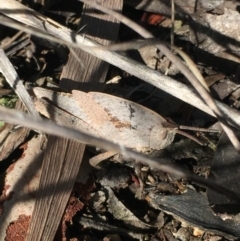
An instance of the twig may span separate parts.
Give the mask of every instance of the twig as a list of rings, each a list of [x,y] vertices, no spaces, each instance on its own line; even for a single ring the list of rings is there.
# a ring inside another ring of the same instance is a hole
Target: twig
[[[30,113],[35,116],[38,117],[39,117],[39,115],[35,108],[35,107],[31,98],[29,94],[24,86],[22,81],[19,78],[14,68],[2,49],[0,49],[0,70],[5,77],[8,83],[19,97],[29,112]]]
[[[21,30],[17,32],[10,40],[5,43],[0,45],[0,49],[1,48],[4,50],[10,45],[20,36],[22,36],[20,35],[24,32]]]
[[[171,46],[174,46],[174,29],[175,15],[175,5],[174,0],[171,0],[171,23],[172,21],[171,26]]]
[[[100,45],[94,45],[90,46],[87,41],[83,44],[84,37],[79,39],[83,39],[79,42],[79,41],[74,42],[72,39],[71,41],[62,39],[58,37],[55,37],[51,35],[43,28],[41,29],[44,31],[38,31],[40,30],[32,27],[26,26],[24,26],[24,25],[11,20],[7,17],[3,16],[0,16],[0,24],[19,30],[20,30],[27,33],[56,43],[68,46],[69,48],[73,47],[74,48],[82,48],[86,47],[89,49],[99,50],[112,51],[124,51],[134,49],[138,49],[145,46],[154,46],[162,42],[156,39],[149,39],[134,41],[125,42],[112,44],[108,46]],[[73,34],[77,36],[75,32]],[[0,7],[0,11],[1,13],[1,9]],[[64,28],[63,25],[62,28]]]

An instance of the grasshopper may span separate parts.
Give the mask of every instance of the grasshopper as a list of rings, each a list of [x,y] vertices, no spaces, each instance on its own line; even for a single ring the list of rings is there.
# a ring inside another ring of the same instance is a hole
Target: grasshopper
[[[161,150],[165,148],[173,142],[176,133],[186,136],[199,143],[202,144],[198,139],[180,130],[176,124],[170,123],[160,115],[149,109],[143,106],[128,100],[99,92],[91,92],[87,93],[81,91],[73,90],[71,94],[61,93],[37,87],[32,90],[38,99],[35,103],[36,109],[42,114],[49,118],[54,120],[59,123],[91,134],[97,137],[101,137],[135,150],[142,153]],[[109,154],[102,155],[100,160],[94,158],[89,162],[95,166],[102,160],[115,154],[110,152]],[[197,130],[202,130],[202,128],[197,128]],[[203,129],[205,132],[210,130]]]

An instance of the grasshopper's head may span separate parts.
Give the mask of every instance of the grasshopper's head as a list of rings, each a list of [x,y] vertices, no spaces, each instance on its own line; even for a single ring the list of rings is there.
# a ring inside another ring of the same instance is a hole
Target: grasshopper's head
[[[160,126],[154,126],[151,131],[150,139],[149,144],[150,148],[156,150],[160,150],[165,148],[170,145],[173,141],[175,136],[177,133],[190,139],[201,145],[205,145],[205,143],[204,143],[199,140],[194,136],[187,133],[181,130],[179,130],[177,126],[171,123],[167,123],[167,122]]]
[[[165,127],[159,128],[159,126],[154,126],[151,132],[150,139],[150,148],[154,149],[155,150],[160,150],[165,148],[170,145],[173,141],[176,133],[176,131],[175,127],[173,127],[163,128]]]

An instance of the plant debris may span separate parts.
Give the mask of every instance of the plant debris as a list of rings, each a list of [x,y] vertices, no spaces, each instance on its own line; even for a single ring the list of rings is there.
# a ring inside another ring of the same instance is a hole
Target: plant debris
[[[34,101],[41,113],[61,124],[77,129],[81,126],[86,132],[126,146],[160,160],[168,165],[174,164],[185,172],[189,172],[219,184],[224,188],[235,192],[239,197],[239,154],[229,141],[225,133],[209,133],[186,131],[192,140],[178,134],[178,125],[196,126],[210,129],[216,122],[215,118],[194,107],[198,103],[195,98],[184,96],[186,103],[169,94],[167,80],[174,79],[190,88],[186,78],[181,74],[181,70],[153,45],[124,51],[125,60],[137,61],[142,64],[149,67],[148,71],[163,76],[162,82],[163,90],[148,82],[148,75],[138,78],[114,63],[104,75],[105,82],[97,83],[93,88],[105,93],[95,92],[85,93],[77,89],[70,93],[59,93],[68,90],[72,90],[70,86],[80,87],[84,90],[88,89],[85,83],[76,83],[68,77],[67,70],[75,65],[66,68],[69,51],[65,45],[28,34],[22,30],[18,31],[1,25],[0,44],[4,58],[11,61],[3,63],[1,69],[0,104],[13,107],[16,99],[7,83],[12,77],[9,73],[17,74],[22,90],[15,92],[20,98],[25,92],[43,99]],[[102,240],[107,241],[136,240],[197,241],[237,240],[240,236],[240,205],[229,197],[211,188],[178,176],[154,169],[128,157],[114,152],[109,154],[98,148],[87,146],[79,173],[80,183],[76,180],[61,222],[52,217],[53,222],[60,223],[55,236],[56,241]],[[212,96],[223,103],[239,117],[237,110],[240,106],[239,59],[239,13],[236,1],[193,1],[176,0],[176,20],[173,24],[169,16],[171,10],[160,1],[154,1],[144,6],[133,1],[124,1],[123,14],[145,27],[149,31],[158,39],[171,43],[171,28],[174,33],[174,45],[187,53],[203,76]],[[31,220],[40,178],[44,136],[27,128],[3,123],[0,134],[0,174],[1,186],[0,209],[0,240],[25,240]],[[88,21],[85,15],[80,16],[82,6],[78,1],[62,2],[62,6],[56,1],[29,1],[19,1],[43,13],[47,24],[61,24],[76,30],[81,21]],[[116,42],[133,41],[141,37],[129,28],[121,25]],[[56,208],[60,205],[67,183],[58,183],[62,188],[54,190]],[[78,31],[94,38],[89,23]],[[42,190],[42,194],[50,195],[49,190],[54,187],[55,180],[51,181],[47,190]],[[67,163],[61,173],[56,173],[59,179],[69,172]],[[98,77],[99,69],[88,69],[93,79]],[[178,88],[172,84],[179,96],[185,95],[184,88]],[[84,60],[80,68],[87,68],[91,65]],[[100,12],[96,11],[95,16],[99,25]],[[172,52],[177,55],[181,53],[172,47]],[[192,139],[197,139],[202,145],[195,143]],[[156,10],[155,13],[148,13],[149,9]],[[33,103],[31,97],[26,106]],[[66,77],[62,83],[61,75]],[[236,118],[235,127],[240,119]],[[102,32],[110,34],[103,28]],[[89,162],[96,164],[90,167]],[[240,132],[234,131],[238,137]],[[52,17],[57,23],[51,22]],[[188,60],[185,65],[189,67]],[[17,103],[16,109],[20,108]]]

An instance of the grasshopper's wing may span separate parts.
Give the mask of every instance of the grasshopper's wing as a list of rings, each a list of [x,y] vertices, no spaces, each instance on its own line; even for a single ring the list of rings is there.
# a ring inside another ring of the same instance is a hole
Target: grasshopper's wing
[[[86,121],[86,117],[87,118],[84,112],[79,106],[77,102],[73,97],[72,94],[71,94],[49,90],[43,88],[37,87],[33,88],[33,90],[34,93],[38,99],[46,99],[51,101],[51,103],[72,115],[85,121]],[[87,93],[83,92],[81,93],[87,95]]]
[[[55,108],[54,112],[59,113],[60,109],[73,116],[68,120],[70,124],[72,120],[74,123],[75,129],[78,121],[73,121],[73,117],[77,117],[81,120],[82,126],[88,125],[88,129],[90,130],[90,126],[100,136],[109,140],[111,140],[111,136],[107,134],[106,129],[109,131],[107,132],[112,134],[110,135],[117,136],[117,130],[110,120],[109,117],[103,108],[98,104],[86,93],[81,91],[75,90],[72,91],[72,94],[61,93],[48,90],[41,88],[37,87],[33,89],[33,90],[37,98],[50,100],[58,109]],[[53,106],[50,108],[54,108]],[[41,103],[38,104],[41,105]],[[46,116],[46,110],[45,113]]]
[[[132,148],[135,148],[140,151],[146,148],[152,148],[152,132],[154,129],[154,132],[163,130],[162,123],[167,121],[165,119],[156,113],[149,109],[133,102],[124,99],[109,95],[101,93],[95,92],[90,92],[89,94],[95,102],[101,106],[105,111],[108,115],[112,123],[118,131],[119,135],[117,136],[112,135],[106,130],[109,136],[116,142],[119,140],[125,145]],[[156,148],[156,145],[153,146]],[[161,136],[158,137],[161,138]]]
[[[77,104],[79,109],[83,112],[84,112],[84,120],[88,123],[96,128],[100,129],[104,129],[106,126],[113,131],[114,131],[114,127],[111,123],[110,119],[104,108],[95,101],[93,99],[89,94],[81,91],[76,90],[72,90],[72,95]]]
[[[67,126],[95,136],[96,137],[100,137],[99,132],[87,123],[82,120],[55,106],[43,99],[38,99],[38,100],[34,102],[36,109],[43,115],[61,125]]]
[[[146,148],[161,149],[161,142],[166,135],[165,130],[161,124],[167,121],[159,115],[149,109],[130,101],[106,94],[94,92],[86,94],[85,92],[73,90],[72,95],[62,93],[58,93],[40,88],[34,88],[34,92],[38,98],[46,98],[50,100],[61,109],[78,118],[88,126],[83,128],[90,130],[90,127],[100,136],[112,141],[140,151],[144,150]],[[77,126],[77,121],[73,121]]]
[[[85,113],[80,109],[77,103],[71,94],[61,93],[56,92],[37,87],[33,89],[35,94],[38,99],[34,103],[37,110],[43,115],[50,119],[54,120],[59,124],[71,127],[93,135],[100,137],[98,131],[88,123],[85,121],[86,117]]]

